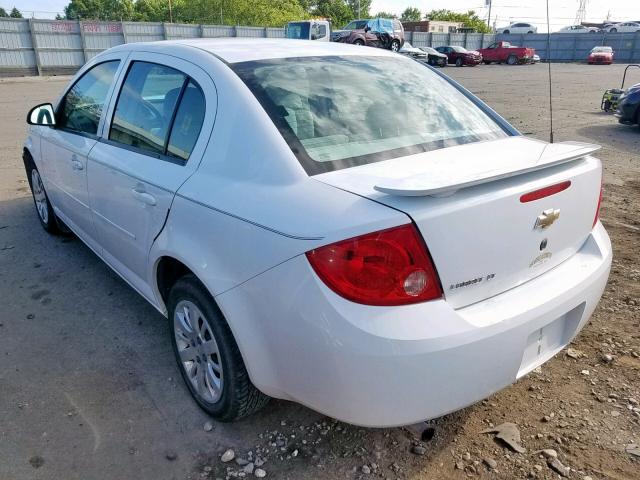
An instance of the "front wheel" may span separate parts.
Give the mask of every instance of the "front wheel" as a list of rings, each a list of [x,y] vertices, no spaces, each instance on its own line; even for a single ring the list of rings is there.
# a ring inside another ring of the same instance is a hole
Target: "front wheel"
[[[39,220],[44,230],[51,234],[59,234],[63,232],[58,223],[57,218],[54,212],[45,189],[42,179],[34,161],[28,155],[25,159],[25,167],[30,187],[32,192],[32,196]]]
[[[355,45],[359,46],[363,46],[365,45],[364,41],[360,39],[356,39],[353,43]]]
[[[400,48],[400,42],[397,40],[393,40],[390,45],[390,50],[394,52],[398,52]]]
[[[613,28],[608,32],[613,33],[617,33],[617,29],[615,28]]]
[[[457,58],[455,64],[458,67],[462,67],[464,64],[464,62],[462,58]]]
[[[507,64],[510,65],[515,65],[518,63],[518,59],[516,55],[510,55],[507,60]]]
[[[504,32],[503,30],[503,34],[510,34],[510,31],[509,30],[505,30]]]
[[[168,302],[169,319],[172,332],[172,345],[183,378],[191,394],[200,407],[216,419],[222,421],[233,421],[247,416],[259,410],[268,402],[269,398],[258,390],[251,382],[236,342],[226,321],[209,293],[194,275],[186,275],[177,281],[170,291]]]

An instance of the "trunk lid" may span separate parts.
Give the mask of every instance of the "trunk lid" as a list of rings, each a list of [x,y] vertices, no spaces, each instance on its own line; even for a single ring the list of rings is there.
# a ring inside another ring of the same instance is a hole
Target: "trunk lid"
[[[510,137],[505,139],[458,146],[317,175],[313,178],[336,187],[368,198],[406,213],[416,224],[425,240],[439,275],[446,299],[455,308],[460,308],[506,291],[542,274],[570,257],[578,251],[592,230],[598,202],[601,180],[600,161],[588,155],[599,146],[567,142],[552,144],[522,137]],[[568,181],[570,185],[562,191],[535,200],[521,201],[523,195]]]

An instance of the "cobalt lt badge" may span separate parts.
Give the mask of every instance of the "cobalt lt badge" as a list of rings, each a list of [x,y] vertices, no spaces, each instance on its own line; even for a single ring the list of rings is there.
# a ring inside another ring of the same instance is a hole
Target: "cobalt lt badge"
[[[542,212],[542,214],[537,217],[534,227],[535,228],[545,229],[552,225],[560,216],[560,209],[547,209]]]

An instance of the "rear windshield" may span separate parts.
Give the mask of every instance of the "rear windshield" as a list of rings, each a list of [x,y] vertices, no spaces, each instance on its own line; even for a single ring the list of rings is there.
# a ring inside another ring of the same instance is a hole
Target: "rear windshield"
[[[506,137],[501,127],[447,81],[422,64],[402,57],[325,56],[262,60],[230,65],[255,95],[309,175],[332,171],[461,144]]]

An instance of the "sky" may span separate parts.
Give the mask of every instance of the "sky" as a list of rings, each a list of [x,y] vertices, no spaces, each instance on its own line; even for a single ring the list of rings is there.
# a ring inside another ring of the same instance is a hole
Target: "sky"
[[[492,24],[495,19],[497,27],[506,25],[512,21],[523,21],[535,24],[539,27],[539,32],[546,32],[546,0],[493,0],[492,13]],[[373,0],[371,12],[376,13],[380,11],[388,11],[399,15],[408,6],[418,7],[423,13],[432,9],[445,8],[462,12],[472,9],[479,13],[481,17],[486,18],[488,11],[484,6],[486,0]],[[587,9],[587,21],[603,21],[610,11],[612,21],[640,20],[640,0],[588,0]],[[68,0],[0,0],[0,6],[4,7],[7,11],[15,5],[22,11],[25,16],[35,16],[41,18],[54,18],[55,14],[62,11]],[[573,24],[578,6],[578,0],[550,0],[551,31],[557,30],[564,26]]]

